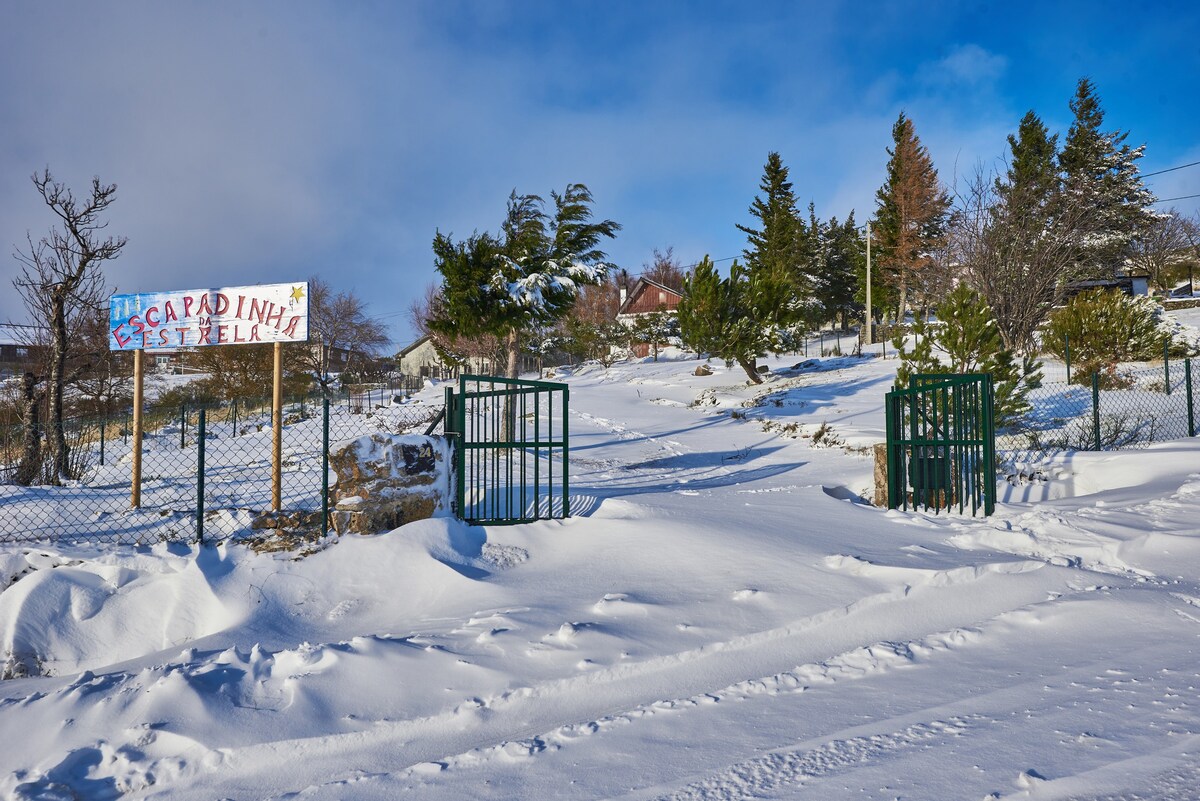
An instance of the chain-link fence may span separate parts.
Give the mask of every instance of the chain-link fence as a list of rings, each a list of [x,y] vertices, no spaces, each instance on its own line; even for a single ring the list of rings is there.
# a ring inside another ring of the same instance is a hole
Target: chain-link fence
[[[140,506],[131,509],[133,428],[131,413],[67,421],[66,430],[70,456],[69,478],[51,486],[44,469],[35,484],[21,487],[14,482],[25,448],[27,432],[19,422],[0,429],[0,542],[62,540],[134,544],[234,535],[259,524],[273,506],[271,400],[241,399],[220,405],[147,406],[143,416]],[[295,398],[283,404],[281,510],[310,528],[325,529],[321,512],[327,489],[324,441],[332,443],[376,432],[422,433],[442,411],[442,406],[423,403],[384,385],[352,387],[325,399],[319,396]]]
[[[1109,450],[1144,447],[1154,442],[1193,436],[1197,430],[1196,403],[1192,360],[1167,360],[1160,364],[1116,365],[1097,373],[1068,373],[1065,363],[1049,363],[1043,367],[1044,378],[1027,395],[1029,409],[1013,419],[1001,422],[997,437],[997,453],[1004,461],[1071,450]]]

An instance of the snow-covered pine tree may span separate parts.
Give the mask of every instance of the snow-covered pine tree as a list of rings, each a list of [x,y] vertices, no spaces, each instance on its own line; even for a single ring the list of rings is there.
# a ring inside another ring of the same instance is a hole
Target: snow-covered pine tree
[[[679,322],[675,315],[670,313],[666,309],[665,304],[661,304],[656,311],[640,315],[635,319],[631,333],[634,339],[641,343],[649,345],[653,360],[657,361],[661,347],[670,344],[679,337]]]
[[[1095,86],[1089,78],[1081,78],[1070,104],[1074,117],[1060,157],[1064,202],[1088,209],[1091,223],[1078,260],[1089,275],[1100,278],[1110,278],[1122,265],[1132,242],[1153,224],[1155,195],[1143,186],[1137,163],[1144,153],[1145,145],[1133,148],[1124,143],[1129,132],[1102,130],[1104,115]]]
[[[492,335],[503,340],[507,356],[507,377],[516,378],[522,335],[537,326],[549,326],[566,316],[574,304],[581,286],[601,283],[608,269],[600,245],[604,238],[613,238],[620,225],[611,220],[592,221],[592,195],[584,184],[569,184],[563,194],[551,192],[555,216],[547,217],[541,196],[511,194],[501,237],[478,233],[459,243],[437,232],[433,246],[437,268],[443,279],[441,290],[443,301],[436,316],[428,322],[431,329],[452,337]]]
[[[922,273],[934,264],[933,254],[944,246],[948,211],[952,200],[942,187],[928,151],[916,134],[913,123],[902,111],[892,129],[893,147],[888,149],[887,180],[876,193],[875,241],[878,245],[878,265],[894,296],[876,302],[891,302],[897,317],[903,317],[909,302],[909,293],[921,291]]]

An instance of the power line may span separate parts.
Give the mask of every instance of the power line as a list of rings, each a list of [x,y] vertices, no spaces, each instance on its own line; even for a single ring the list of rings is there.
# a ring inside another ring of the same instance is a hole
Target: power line
[[[1200,165],[1200,161],[1197,161],[1149,173],[1142,174],[1142,177],[1149,177],[1166,173],[1194,166]]]
[[[726,257],[719,259],[709,259],[714,264],[737,259],[737,255],[732,257]],[[696,267],[703,262],[698,262],[691,264],[682,266],[681,269],[686,270]],[[638,275],[644,274],[643,272]]]
[[[1175,197],[1162,199],[1155,201],[1155,204],[1187,199],[1200,198],[1200,194],[1191,194],[1193,195],[1181,196]]]

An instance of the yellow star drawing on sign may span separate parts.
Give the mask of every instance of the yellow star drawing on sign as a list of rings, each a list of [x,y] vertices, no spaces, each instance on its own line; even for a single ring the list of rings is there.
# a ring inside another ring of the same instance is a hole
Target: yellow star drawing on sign
[[[294,286],[291,292],[291,296],[292,300],[297,301],[301,300],[304,295],[302,286]]]

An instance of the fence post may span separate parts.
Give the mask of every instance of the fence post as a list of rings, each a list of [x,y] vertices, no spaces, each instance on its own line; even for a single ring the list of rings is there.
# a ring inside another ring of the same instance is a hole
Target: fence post
[[[186,422],[186,405],[181,403],[180,410],[180,448],[181,450],[185,449],[186,443],[185,444]]]
[[[1195,437],[1196,433],[1195,424],[1192,382],[1191,359],[1184,359],[1185,385],[1187,410],[1188,418],[1188,437]]]
[[[238,434],[237,415],[238,407],[237,400],[235,397],[232,402],[232,436],[237,438]]]
[[[1092,372],[1093,424],[1094,449],[1098,451],[1101,450],[1101,436],[1099,402],[1099,377],[1098,372]]]
[[[562,436],[563,440],[562,455],[563,462],[562,475],[563,488],[562,492],[563,506],[563,518],[570,518],[569,485],[569,469],[568,465],[569,449],[569,388],[564,384],[562,391],[562,406],[563,410],[562,429]]]
[[[325,394],[323,401],[322,448],[322,530],[323,536],[328,534],[329,527],[329,484],[328,480],[329,460],[329,397]]]
[[[1064,347],[1065,353],[1066,375],[1067,384],[1071,384],[1071,366],[1069,334],[1064,334]]]
[[[465,380],[460,377],[460,393],[456,396],[452,386],[446,387],[447,420],[451,420],[451,410],[453,410],[453,426],[454,430],[453,443],[454,451],[457,461],[457,511],[459,519],[466,519],[466,464],[468,457],[465,447],[466,412],[465,395]]]
[[[107,418],[105,415],[102,419],[100,430],[100,447],[99,462],[100,466],[105,466],[105,431],[107,424]]]
[[[201,407],[199,411],[198,423],[197,462],[197,514],[196,525],[197,541],[201,546],[204,542],[204,507],[205,485],[205,447],[206,413],[205,407]]]
[[[1169,352],[1170,338],[1164,338],[1163,349],[1163,353],[1165,380],[1165,393],[1169,396],[1171,393],[1170,377],[1169,366]]]

